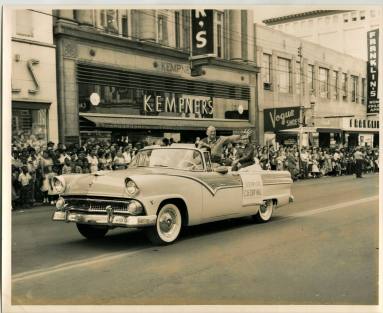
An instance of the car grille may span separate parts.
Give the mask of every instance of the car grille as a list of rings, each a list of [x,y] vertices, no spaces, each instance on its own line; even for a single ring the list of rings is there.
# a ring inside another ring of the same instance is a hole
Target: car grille
[[[96,199],[85,199],[69,198],[65,198],[65,201],[69,210],[74,211],[83,211],[99,213],[106,213],[107,206],[111,206],[114,212],[118,212],[127,213],[128,210],[129,200],[118,200]]]

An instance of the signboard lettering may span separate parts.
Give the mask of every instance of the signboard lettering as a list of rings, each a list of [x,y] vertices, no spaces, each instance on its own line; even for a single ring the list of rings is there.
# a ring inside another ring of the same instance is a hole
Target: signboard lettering
[[[153,97],[152,95],[148,95],[144,94],[143,101],[144,112],[158,112],[156,113],[165,112],[180,113],[189,114],[189,113],[201,115],[209,115],[213,114],[213,100],[209,98],[195,97],[182,97],[178,98],[171,96],[172,97],[165,96],[167,97],[159,96]]]
[[[378,88],[378,69],[379,33],[379,29],[378,29],[367,32],[367,37],[368,60],[367,65],[367,113],[379,113],[379,109]]]
[[[256,175],[250,174],[246,172],[239,172],[243,185],[242,201],[242,205],[244,206],[248,205],[261,204],[263,203],[262,194],[263,196],[263,188],[262,179],[260,175]]]
[[[264,127],[265,131],[276,131],[286,129],[296,128],[299,127],[300,111],[300,107],[289,107],[285,108],[264,109]]]
[[[192,10],[192,57],[203,55],[212,54],[214,51],[214,35],[213,10]]]

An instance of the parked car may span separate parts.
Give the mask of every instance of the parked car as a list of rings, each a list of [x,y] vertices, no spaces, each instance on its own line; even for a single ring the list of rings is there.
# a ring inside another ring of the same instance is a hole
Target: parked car
[[[174,144],[168,147],[152,146],[142,149],[133,159],[128,169],[115,171],[101,171],[91,174],[74,174],[58,176],[54,178],[54,186],[60,195],[52,219],[56,221],[75,222],[79,232],[88,239],[102,238],[109,230],[118,227],[145,227],[149,239],[156,244],[170,244],[178,238],[182,227],[244,216],[253,216],[257,221],[266,222],[271,219],[274,209],[285,205],[293,200],[291,189],[292,180],[289,171],[265,171],[254,166],[238,171],[231,171],[228,167],[220,166],[216,167],[211,163],[210,152],[198,149],[193,145]]]

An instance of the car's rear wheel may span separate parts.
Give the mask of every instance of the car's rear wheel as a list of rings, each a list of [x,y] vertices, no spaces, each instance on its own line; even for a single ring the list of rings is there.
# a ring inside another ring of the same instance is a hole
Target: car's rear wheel
[[[165,203],[159,210],[157,216],[156,224],[152,227],[147,229],[147,235],[149,239],[153,244],[160,245],[164,245],[169,244],[175,241],[178,237],[180,233],[182,225],[182,218],[181,213],[178,207],[174,204],[170,203]]]
[[[257,214],[253,216],[253,217],[256,222],[265,223],[269,221],[270,220],[274,210],[275,206],[275,204],[273,200],[268,200],[262,205],[261,205]]]
[[[83,235],[86,238],[90,240],[94,240],[103,238],[106,234],[108,231],[108,227],[96,226],[91,225],[76,223],[78,230],[82,236]]]

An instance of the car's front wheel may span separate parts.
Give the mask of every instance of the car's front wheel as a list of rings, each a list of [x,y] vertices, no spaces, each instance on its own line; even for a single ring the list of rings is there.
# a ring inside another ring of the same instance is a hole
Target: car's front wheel
[[[108,231],[108,227],[96,226],[91,225],[76,223],[78,230],[82,236],[83,235],[86,238],[92,240],[100,239],[104,237]]]
[[[180,233],[182,225],[182,218],[181,213],[178,207],[174,204],[170,203],[167,203],[162,206],[158,212],[157,217],[156,224],[152,227],[147,229],[147,235],[150,241],[154,244],[158,245],[162,245],[169,244],[175,241],[178,237]]]
[[[256,222],[265,223],[269,221],[270,220],[274,210],[275,204],[273,200],[268,200],[263,204],[261,205],[257,214],[253,216],[253,217]]]

